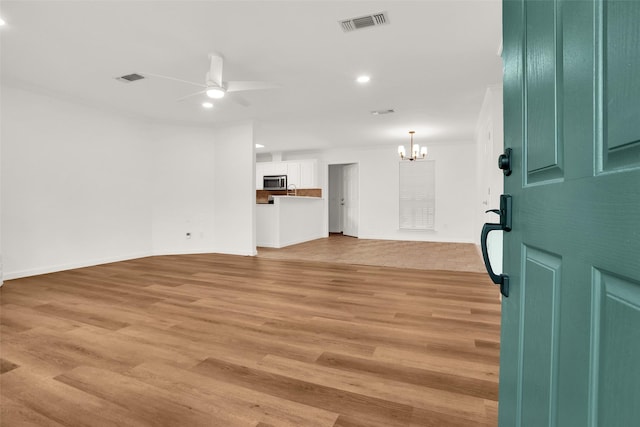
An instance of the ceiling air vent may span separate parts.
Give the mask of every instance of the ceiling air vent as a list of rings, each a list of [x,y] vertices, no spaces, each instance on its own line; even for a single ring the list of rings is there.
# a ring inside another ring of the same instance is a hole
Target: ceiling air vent
[[[134,74],[123,75],[125,76],[116,77],[116,81],[117,80],[125,82],[132,82],[143,79],[145,77],[139,74],[133,73]]]
[[[375,116],[380,115],[390,114],[395,112],[395,110],[393,109],[388,109],[384,110],[375,110],[370,112],[371,114]]]
[[[344,20],[339,21],[339,23],[344,32],[348,32],[368,27],[385,24],[389,22],[386,11],[374,14],[360,17]]]

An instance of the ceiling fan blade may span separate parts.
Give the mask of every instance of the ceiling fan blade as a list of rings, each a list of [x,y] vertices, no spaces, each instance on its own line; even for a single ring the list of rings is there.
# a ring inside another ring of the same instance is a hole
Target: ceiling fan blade
[[[236,103],[244,107],[249,107],[250,105],[250,103],[244,98],[236,94],[233,95],[229,97]]]
[[[210,70],[207,77],[214,83],[219,87],[222,87],[222,80],[223,60],[222,56],[217,54],[208,54],[211,62],[210,66]]]
[[[176,102],[182,101],[189,98],[202,94],[203,94],[207,91],[205,90],[201,91],[199,91],[195,93],[190,94],[177,99],[176,98]]]
[[[228,82],[226,88],[227,92],[233,92],[253,90],[262,90],[279,88],[279,85],[271,82],[251,81],[232,81]]]
[[[139,73],[142,75],[146,77],[152,77],[165,79],[175,81],[200,87],[206,87],[206,85],[199,83],[197,83],[180,79],[168,76],[161,75],[157,74],[147,73]]]

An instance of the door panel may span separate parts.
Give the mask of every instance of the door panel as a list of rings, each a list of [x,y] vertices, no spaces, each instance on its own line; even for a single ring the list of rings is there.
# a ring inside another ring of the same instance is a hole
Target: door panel
[[[639,142],[637,138],[640,133],[640,121],[633,113],[637,111],[635,107],[640,97],[640,88],[637,84],[638,75],[640,75],[640,58],[636,47],[640,45],[640,33],[636,19],[638,3],[633,1],[607,2],[600,10],[603,15],[603,24],[604,46],[606,62],[605,67],[605,93],[607,141],[610,150],[622,147],[635,142]]]
[[[637,51],[640,44],[640,31],[636,20],[640,6],[637,1],[627,1],[625,2],[607,2],[599,7],[598,12],[602,26],[603,48],[599,55],[599,59],[605,62],[602,66],[604,76],[603,99],[604,110],[603,125],[605,129],[603,142],[603,171],[630,166],[640,166],[640,123],[637,104],[640,97],[640,87],[637,83],[640,72],[640,56]]]
[[[557,343],[555,338],[558,334],[558,306],[561,269],[561,258],[532,248],[524,247],[524,274],[525,279],[521,297],[523,301],[523,329],[520,334],[523,359],[522,377],[519,382],[521,386],[522,418],[534,425],[544,426],[554,419],[557,401]]]
[[[640,1],[545,1],[507,0],[503,3],[505,147],[512,148],[512,176],[505,178],[505,193],[513,195],[513,231],[504,234],[504,272],[510,276],[510,296],[502,302],[502,325],[499,424],[503,426],[633,426],[640,417],[640,211],[640,25]]]
[[[343,222],[342,215],[344,198],[343,197],[343,176],[342,165],[329,165],[328,170],[328,184],[329,206],[329,232],[335,233],[339,233],[343,232]]]
[[[558,66],[558,55],[556,49],[556,35],[554,31],[556,24],[556,3],[551,1],[534,1],[526,4],[527,25],[526,30],[526,49],[528,53],[529,59],[526,63],[526,106],[529,117],[535,117],[535,120],[527,120],[527,162],[528,182],[536,182],[560,177],[560,165],[561,141],[558,137],[557,127],[560,116],[557,110],[556,93]]]
[[[590,380],[591,390],[592,425],[607,426],[635,426],[640,418],[640,406],[637,401],[633,405],[619,399],[620,395],[637,395],[640,384],[640,369],[628,370],[629,366],[637,366],[640,353],[640,303],[639,282],[616,276],[594,269],[594,300],[592,314],[593,333],[590,359],[594,362]]]

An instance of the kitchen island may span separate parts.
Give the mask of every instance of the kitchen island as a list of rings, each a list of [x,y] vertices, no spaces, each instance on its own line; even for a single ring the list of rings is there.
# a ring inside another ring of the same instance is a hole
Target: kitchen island
[[[323,199],[319,197],[295,196],[273,196],[273,204],[257,203],[256,208],[256,242],[258,247],[280,248],[324,237],[324,206]]]

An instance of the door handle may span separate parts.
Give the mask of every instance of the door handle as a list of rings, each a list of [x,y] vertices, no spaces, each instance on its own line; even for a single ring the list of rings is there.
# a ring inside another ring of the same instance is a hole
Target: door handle
[[[481,246],[484,263],[492,282],[500,286],[500,293],[506,297],[509,297],[509,276],[505,274],[496,274],[493,270],[489,258],[487,246],[487,240],[488,234],[492,231],[500,230],[507,232],[511,231],[511,223],[512,199],[511,195],[506,195],[504,194],[500,196],[500,209],[494,209],[486,211],[495,213],[500,216],[500,223],[484,223],[481,233]]]

